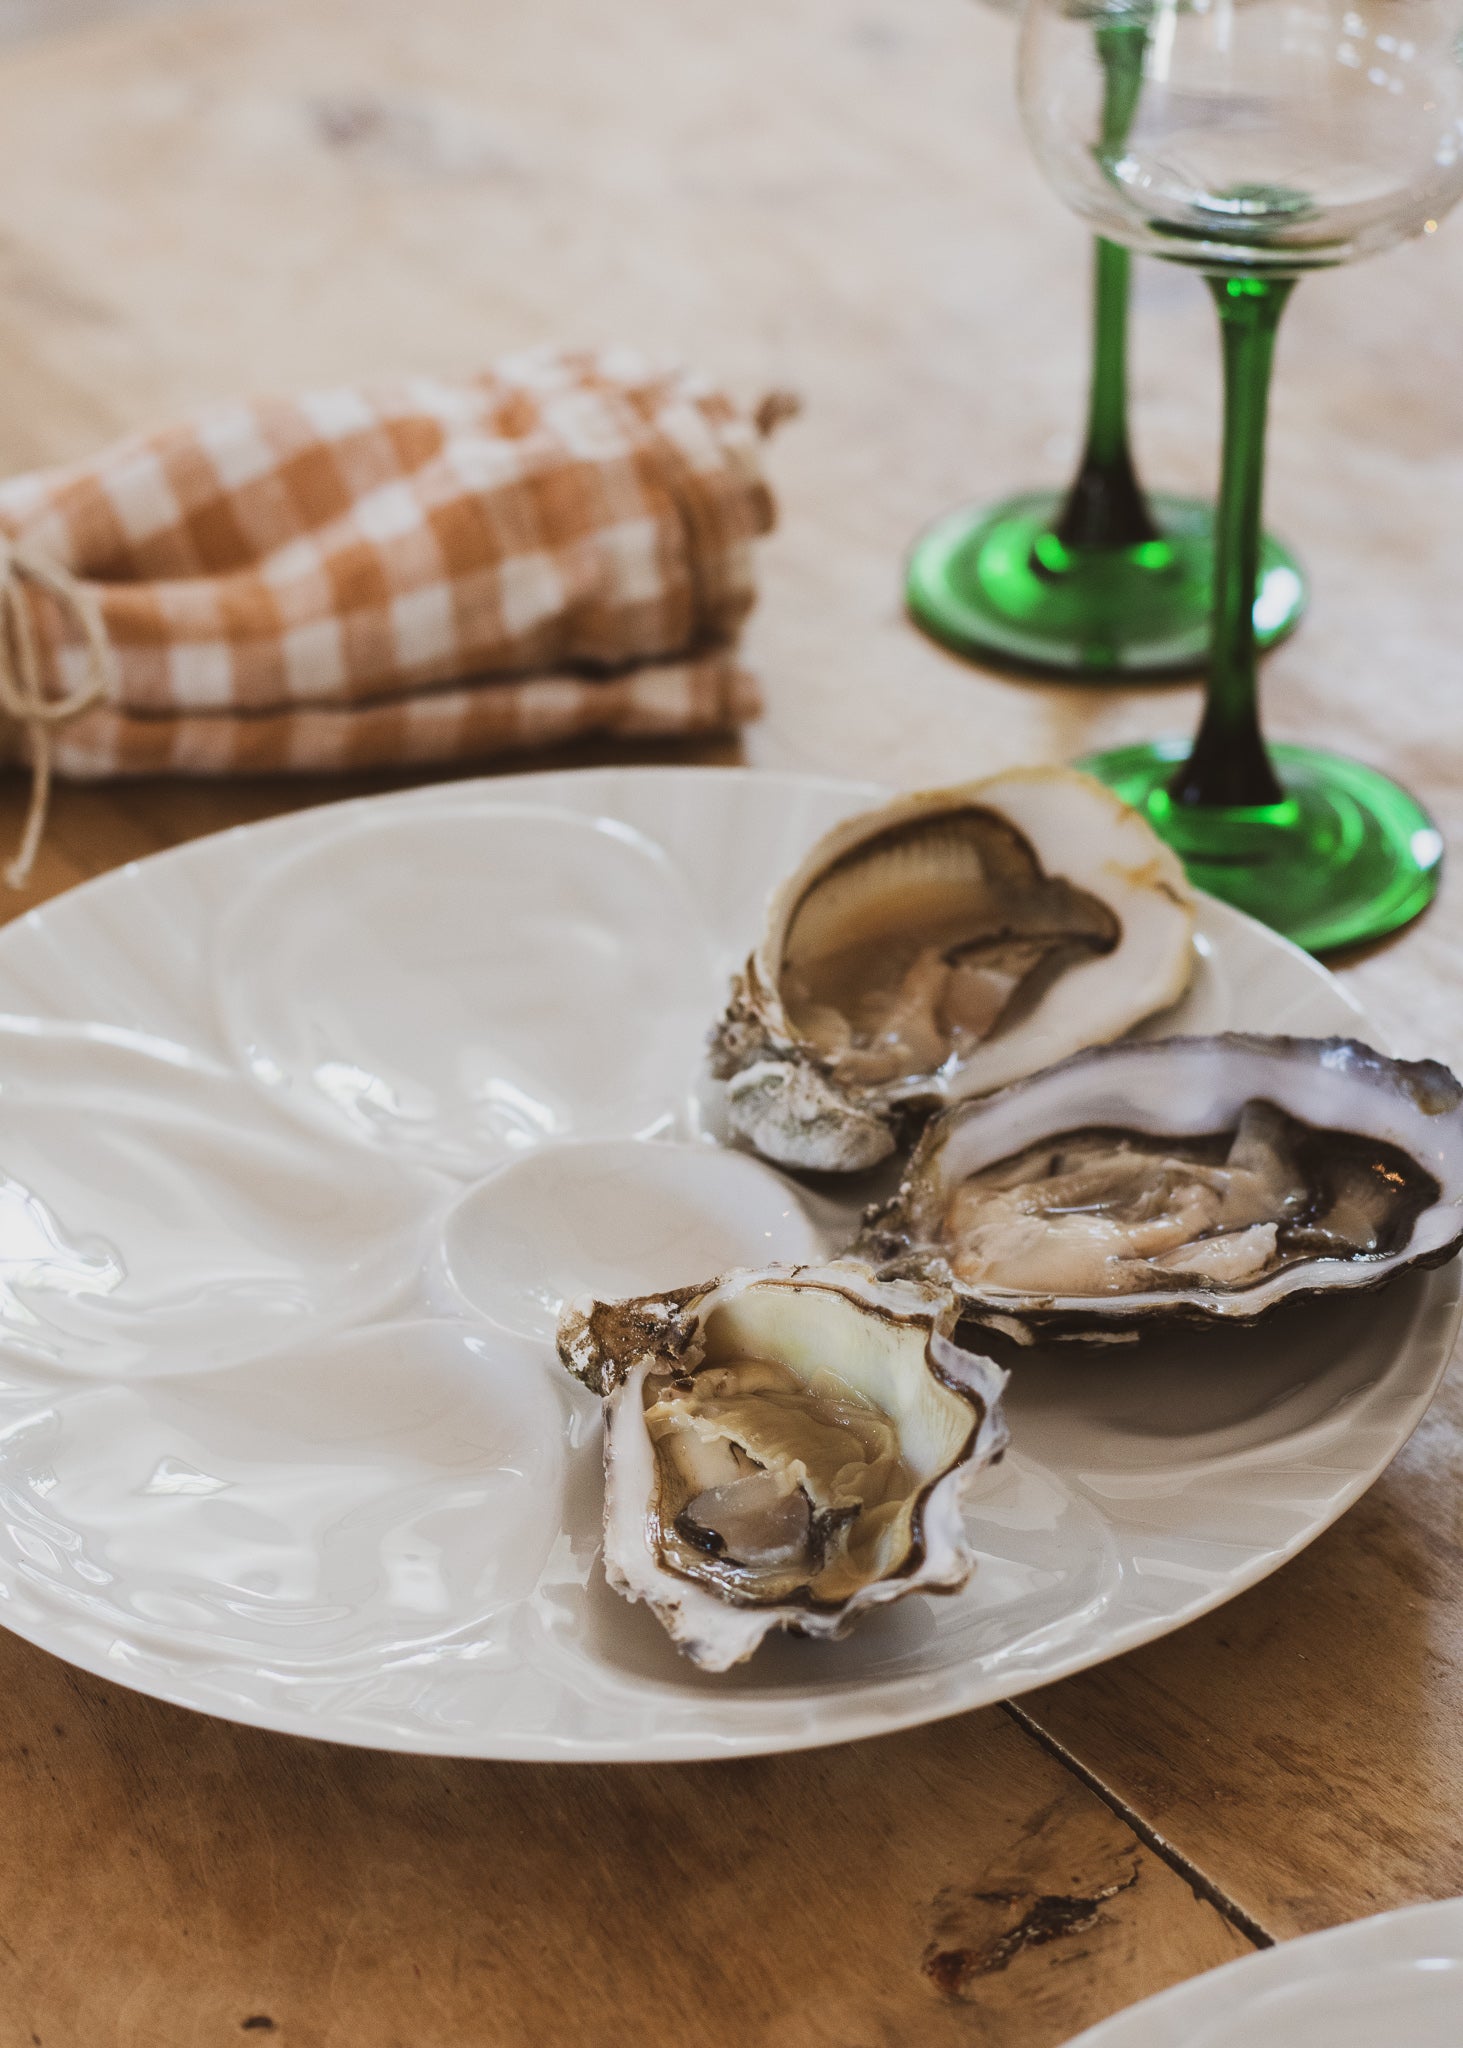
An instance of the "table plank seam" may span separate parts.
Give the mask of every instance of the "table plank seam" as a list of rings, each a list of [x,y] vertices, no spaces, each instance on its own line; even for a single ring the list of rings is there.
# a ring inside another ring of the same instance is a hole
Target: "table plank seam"
[[[1001,1702],[1004,1712],[1053,1759],[1074,1775],[1122,1821],[1145,1845],[1258,1950],[1276,1946],[1277,1937],[1268,1930],[1093,1771],[1014,1700]]]

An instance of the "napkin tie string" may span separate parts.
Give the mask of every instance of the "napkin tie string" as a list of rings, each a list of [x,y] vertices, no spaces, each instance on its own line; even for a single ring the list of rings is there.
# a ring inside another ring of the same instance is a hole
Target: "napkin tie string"
[[[21,889],[30,875],[45,827],[53,778],[53,742],[56,729],[88,710],[107,693],[110,651],[99,602],[90,588],[60,564],[5,537],[0,537],[0,712],[26,733],[32,782],[27,815],[19,847],[3,873],[10,888]],[[31,609],[27,586],[46,593],[81,639],[85,660],[84,676],[70,692],[54,697],[46,694],[42,648]]]

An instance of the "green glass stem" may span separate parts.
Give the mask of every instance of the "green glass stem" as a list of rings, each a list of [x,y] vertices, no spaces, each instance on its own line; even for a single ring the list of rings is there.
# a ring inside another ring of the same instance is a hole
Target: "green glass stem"
[[[1131,259],[1127,249],[1099,238],[1094,243],[1093,340],[1092,369],[1086,438],[1079,468],[1055,525],[1055,535],[1066,550],[1098,548],[1124,549],[1158,540],[1159,531],[1137,479],[1129,443],[1127,363]]]
[[[1015,670],[1095,682],[1156,680],[1197,670],[1208,656],[1213,592],[1213,521],[1209,506],[1171,496],[1147,497],[1137,480],[1129,444],[1127,357],[1131,260],[1127,250],[1098,239],[1094,253],[1092,372],[1084,448],[1076,476],[1065,492],[1024,492],[991,505],[962,505],[938,520],[917,539],[906,569],[908,611],[922,629],[958,654]],[[1105,77],[1098,159],[1113,165],[1121,159],[1143,85],[1149,30],[1146,16],[1099,18],[1093,29]],[[1260,645],[1268,648],[1294,629],[1307,601],[1303,574],[1284,546],[1267,539],[1250,596]]]
[[[1219,311],[1224,365],[1224,426],[1220,492],[1215,527],[1215,607],[1209,679],[1203,718],[1188,761],[1169,787],[1176,805],[1264,808],[1283,803],[1284,793],[1262,739],[1259,722],[1254,596],[1260,561],[1265,439],[1269,390],[1278,322],[1295,280],[1233,273],[1208,278]]]
[[[1192,744],[1160,740],[1092,756],[1079,763],[1141,811],[1182,857],[1194,882],[1316,952],[1362,943],[1398,929],[1424,910],[1438,888],[1443,840],[1428,813],[1407,791],[1368,765],[1310,747],[1277,746],[1273,760],[1260,734],[1253,593],[1260,560],[1266,416],[1277,326],[1294,280],[1235,271],[1209,277],[1221,320],[1225,379],[1224,445],[1214,553],[1215,616],[1207,697],[1198,735]]]
[[[1128,249],[1099,238],[1095,241],[1092,372],[1085,446],[1079,468],[1054,529],[1063,549],[1128,548],[1158,540],[1159,531],[1136,477],[1129,440],[1127,362],[1131,261]],[[1141,94],[1148,29],[1142,21],[1100,21],[1095,28],[1096,45],[1105,78],[1099,153],[1104,160],[1122,152]]]

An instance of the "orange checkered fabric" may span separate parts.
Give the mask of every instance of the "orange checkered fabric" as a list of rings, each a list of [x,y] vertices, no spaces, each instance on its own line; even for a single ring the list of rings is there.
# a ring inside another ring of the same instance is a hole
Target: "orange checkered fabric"
[[[749,544],[774,521],[753,421],[701,379],[606,351],[524,355],[460,383],[426,378],[215,406],[177,424],[129,439],[87,462],[0,483],[0,546],[76,578],[106,641],[100,698],[47,730],[50,763],[69,777],[313,771],[480,756],[599,733],[641,736],[722,731],[757,713],[759,695],[731,649],[754,594]],[[32,577],[24,597],[38,655],[40,691],[54,711],[87,696],[88,651],[65,607]],[[34,727],[14,751],[39,744]]]

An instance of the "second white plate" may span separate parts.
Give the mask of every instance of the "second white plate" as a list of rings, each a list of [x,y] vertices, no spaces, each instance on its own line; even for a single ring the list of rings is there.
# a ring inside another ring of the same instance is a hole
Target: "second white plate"
[[[1393,2042],[1400,2048],[1456,2048],[1463,2035],[1463,1900],[1453,1899],[1395,1911],[1279,1945],[1200,1976],[1112,2017],[1070,2043],[1068,2048],[1375,2048]]]

